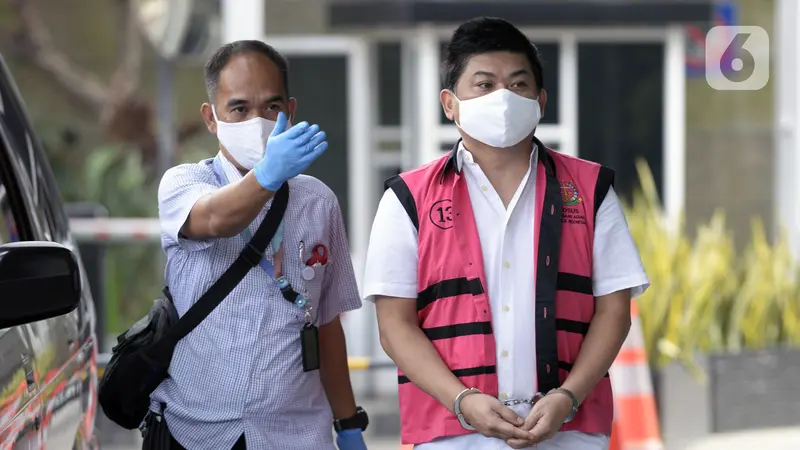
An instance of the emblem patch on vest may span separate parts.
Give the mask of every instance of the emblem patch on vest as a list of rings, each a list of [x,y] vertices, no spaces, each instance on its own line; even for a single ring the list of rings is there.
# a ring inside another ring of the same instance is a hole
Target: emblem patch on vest
[[[453,227],[452,208],[452,202],[449,198],[448,199],[440,200],[434,203],[431,208],[429,214],[429,218],[432,223],[439,228],[445,230]]]
[[[563,205],[566,206],[571,206],[579,204],[583,201],[577,189],[572,181],[562,181],[561,186]]]
[[[576,187],[572,181],[562,181],[561,184],[563,207],[562,223],[566,223],[574,225],[586,225],[586,218],[581,207],[575,207],[583,202],[583,200]]]

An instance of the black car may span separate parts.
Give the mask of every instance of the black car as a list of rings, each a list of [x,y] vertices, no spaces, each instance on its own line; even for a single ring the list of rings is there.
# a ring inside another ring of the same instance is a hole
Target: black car
[[[18,449],[85,450],[98,448],[94,428],[97,400],[97,353],[94,310],[87,277],[69,230],[68,220],[46,156],[35,134],[16,86],[0,54],[0,450]]]

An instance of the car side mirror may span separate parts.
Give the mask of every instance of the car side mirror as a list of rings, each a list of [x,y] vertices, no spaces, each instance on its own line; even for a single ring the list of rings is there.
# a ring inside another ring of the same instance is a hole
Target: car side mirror
[[[73,252],[65,246],[50,242],[27,241],[0,245],[0,329],[58,316],[71,312],[79,305],[81,297],[81,281],[79,265]]]

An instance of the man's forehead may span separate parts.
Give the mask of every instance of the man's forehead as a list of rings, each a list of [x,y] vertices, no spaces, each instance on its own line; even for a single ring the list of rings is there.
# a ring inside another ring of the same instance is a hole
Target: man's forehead
[[[280,78],[280,72],[277,67],[267,56],[252,52],[233,55],[228,62],[223,68],[220,73],[220,82],[243,83],[252,83],[260,81],[258,80],[270,81],[274,78]]]
[[[470,58],[465,66],[464,75],[469,77],[478,72],[493,74],[499,76],[503,76],[522,71],[528,73],[532,73],[530,62],[525,54],[508,52],[491,52],[474,55]]]
[[[233,56],[221,71],[219,79],[219,89],[221,93],[227,93],[234,96],[252,96],[257,91],[270,91],[269,96],[283,90],[283,78],[278,68],[267,56],[254,53],[246,53]]]

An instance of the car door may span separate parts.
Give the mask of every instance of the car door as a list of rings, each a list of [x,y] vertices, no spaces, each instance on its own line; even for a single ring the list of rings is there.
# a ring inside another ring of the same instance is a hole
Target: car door
[[[86,309],[79,307],[69,313],[49,319],[32,323],[27,326],[33,346],[33,365],[43,409],[41,415],[42,436],[49,449],[72,449],[75,444],[82,444],[86,436],[85,430],[91,430],[91,421],[86,420],[85,402],[81,402],[88,373],[86,369],[92,349],[93,336],[85,337],[87,327],[83,326]],[[7,71],[3,69],[0,73],[0,96],[4,105],[0,126],[5,134],[10,156],[16,160],[16,180],[21,189],[26,212],[30,223],[31,239],[58,242],[75,250],[68,238],[66,215],[55,207],[58,195],[49,165],[27,117],[25,110]]]
[[[42,406],[34,363],[34,354],[28,325],[21,325],[0,330],[0,441],[2,450],[19,449],[30,450],[42,448],[42,437],[40,430]],[[0,244],[30,239],[32,233],[14,168],[16,162],[8,151],[8,141],[0,126]]]

